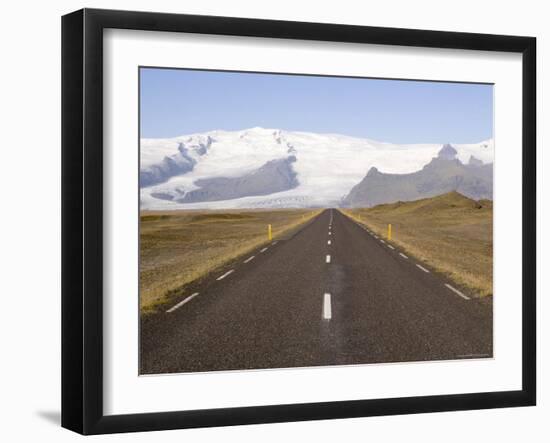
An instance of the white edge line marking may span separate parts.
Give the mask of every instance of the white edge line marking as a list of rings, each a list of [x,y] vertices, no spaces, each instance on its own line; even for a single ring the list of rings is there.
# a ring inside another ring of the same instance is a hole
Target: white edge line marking
[[[269,247],[266,247],[260,250],[261,253],[265,252],[268,248]]]
[[[489,354],[463,354],[461,355],[457,355],[458,358],[481,358],[488,357],[491,355]]]
[[[401,253],[399,253],[399,255],[406,259],[408,259],[408,258],[405,254]]]
[[[391,249],[394,250],[396,249],[391,245],[388,244],[387,246]]]
[[[419,264],[417,264],[415,265],[423,271],[427,273],[431,272],[430,271]]]
[[[194,293],[178,303],[174,306],[166,311],[166,313],[170,313],[174,311],[193,299],[195,297],[200,294],[197,292]]]
[[[445,286],[449,289],[454,292],[461,297],[466,300],[470,300],[470,298],[455,288],[448,284],[445,284]]]
[[[234,269],[232,269],[228,271],[227,272],[216,279],[217,281],[218,279],[218,281],[223,279],[229,275],[234,272]]]
[[[330,255],[326,255],[326,263],[330,263],[331,261],[331,257]]]
[[[250,257],[245,260],[244,263],[248,263],[249,262],[255,258],[254,254],[253,256]]]
[[[329,293],[325,293],[324,295],[323,310],[323,319],[328,320],[330,320],[332,316],[331,307],[331,294]]]

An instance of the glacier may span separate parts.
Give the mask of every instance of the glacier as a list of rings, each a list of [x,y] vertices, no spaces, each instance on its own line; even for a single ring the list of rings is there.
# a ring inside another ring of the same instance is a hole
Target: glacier
[[[191,209],[296,208],[339,206],[346,195],[364,178],[367,171],[374,167],[381,172],[391,174],[407,174],[420,170],[436,156],[446,142],[425,144],[395,144],[337,134],[326,134],[255,127],[238,131],[217,130],[165,139],[141,138],[140,143],[140,195],[141,209],[152,210]],[[471,144],[452,144],[460,161],[466,164],[472,157],[486,164],[494,161],[494,141],[490,139]]]

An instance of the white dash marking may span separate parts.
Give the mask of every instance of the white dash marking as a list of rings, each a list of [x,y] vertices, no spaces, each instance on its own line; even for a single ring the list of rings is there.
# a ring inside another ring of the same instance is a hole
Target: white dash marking
[[[327,243],[329,245],[331,245],[331,240],[328,240]]]
[[[405,254],[401,253],[399,253],[399,255],[406,259],[408,259],[408,258]]]
[[[271,244],[274,245],[275,245],[279,242],[277,241],[276,241]]]
[[[391,249],[394,250],[395,248],[391,245],[388,244],[387,246]]]
[[[378,239],[378,236],[376,235],[373,236],[377,239]]]
[[[331,232],[329,231],[328,235],[331,235]]]
[[[166,313],[170,313],[174,311],[193,299],[195,297],[200,294],[197,292],[194,293],[178,303],[171,308],[166,311]]]
[[[330,263],[331,261],[331,257],[330,255],[326,255],[326,263]]]
[[[382,239],[380,239],[381,244],[382,243],[384,243],[386,242]]]
[[[461,297],[466,300],[470,300],[470,298],[455,288],[448,284],[445,284],[445,286],[449,289],[454,292]]]
[[[416,264],[417,267],[423,271],[427,273],[431,272],[430,271],[419,264]]]
[[[248,263],[249,262],[255,258],[255,256],[252,256],[248,258],[244,261],[244,263]]]
[[[218,279],[218,281],[223,279],[235,271],[232,269],[228,271],[227,272],[216,279],[217,281]]]
[[[323,319],[328,320],[330,320],[332,316],[331,305],[331,294],[329,293],[325,293],[324,295],[323,310]]]
[[[260,250],[261,253],[265,252],[268,248],[269,247],[266,247]]]

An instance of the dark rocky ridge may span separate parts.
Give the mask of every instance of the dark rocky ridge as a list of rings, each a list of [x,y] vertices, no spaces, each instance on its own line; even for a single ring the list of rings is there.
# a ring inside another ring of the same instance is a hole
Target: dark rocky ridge
[[[215,139],[209,136],[204,140],[195,141],[191,139],[184,143],[179,143],[178,148],[178,153],[169,157],[167,156],[158,164],[153,165],[140,171],[140,186],[141,188],[150,186],[168,181],[172,177],[183,174],[192,170],[197,162],[195,158],[193,158],[192,153],[196,156],[204,156]]]
[[[154,197],[172,200],[181,203],[192,203],[227,200],[250,196],[267,195],[292,189],[298,186],[297,175],[292,167],[292,163],[296,161],[296,157],[292,155],[285,158],[268,161],[256,170],[238,177],[217,177],[197,180],[194,184],[200,188],[187,192],[180,191],[182,195],[178,196],[159,194]]]

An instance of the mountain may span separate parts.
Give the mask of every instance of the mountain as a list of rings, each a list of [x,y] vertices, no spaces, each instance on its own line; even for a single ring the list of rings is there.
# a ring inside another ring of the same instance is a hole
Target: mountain
[[[486,199],[493,199],[493,163],[486,164],[471,154],[467,164],[462,163],[457,157],[458,151],[449,144],[445,144],[433,159],[420,170],[412,173],[404,174],[392,174],[380,172],[376,167],[372,167],[364,178],[355,186],[343,200],[343,205],[350,207],[370,207],[381,204],[402,201],[409,201],[432,197],[454,191],[475,200]]]
[[[304,207],[337,206],[353,187],[363,179],[366,171],[373,167],[394,175],[411,173],[422,168],[441,150],[441,144],[400,145],[341,135],[283,131],[278,129],[252,128],[240,131],[212,131],[205,133],[185,135],[169,139],[140,139],[140,196],[142,209],[204,209]],[[472,156],[482,162],[482,167],[493,160],[493,141],[489,140],[476,144],[454,145],[456,158],[467,164]]]
[[[296,174],[292,168],[292,163],[296,161],[296,156],[291,155],[286,158],[271,160],[256,170],[237,177],[217,177],[197,179],[194,183],[199,188],[185,192],[176,187],[176,195],[168,194],[151,194],[155,197],[174,201],[178,203],[190,203],[219,201],[237,199],[243,197],[268,195],[295,188],[298,184]]]

